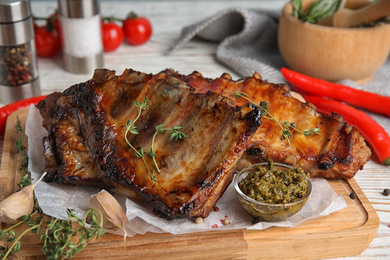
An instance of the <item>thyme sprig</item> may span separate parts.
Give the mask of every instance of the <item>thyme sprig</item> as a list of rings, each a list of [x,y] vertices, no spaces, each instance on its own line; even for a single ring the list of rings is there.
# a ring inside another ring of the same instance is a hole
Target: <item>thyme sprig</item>
[[[291,144],[290,137],[292,136],[291,132],[291,128],[297,132],[306,136],[310,136],[314,133],[316,134],[320,134],[320,129],[318,128],[307,129],[303,131],[300,131],[300,130],[296,128],[296,124],[294,122],[284,121],[283,122],[277,119],[270,113],[268,108],[268,104],[266,101],[262,101],[258,104],[252,100],[248,98],[246,93],[227,90],[223,90],[225,91],[232,94],[237,98],[242,98],[254,105],[260,107],[262,110],[262,117],[273,121],[280,127],[282,131],[282,135],[283,139],[287,140],[290,146]]]
[[[147,163],[146,164],[144,148],[142,147],[138,150],[132,145],[128,139],[128,133],[134,134],[135,135],[139,134],[139,133],[135,124],[141,116],[142,110],[146,109],[148,105],[147,104],[148,99],[146,96],[143,102],[136,101],[135,100],[134,105],[139,108],[138,113],[135,119],[128,119],[127,124],[126,122],[125,140],[134,152],[135,156],[142,159],[153,182],[157,182],[156,181],[155,171],[151,172],[151,171]]]
[[[312,135],[313,133],[318,134],[320,134],[320,130],[319,128],[305,129],[304,131],[300,131],[300,130],[296,128],[296,124],[293,122],[291,123],[287,121],[285,121],[282,123],[286,126],[284,127],[289,127],[293,129],[299,133],[303,135],[308,136]]]
[[[68,220],[61,220],[54,218],[48,223],[45,234],[41,235],[40,240],[45,241],[42,249],[47,259],[71,258],[76,254],[83,250],[91,241],[96,239],[105,234],[103,227],[103,217],[101,211],[94,209],[89,209],[86,213],[83,220],[75,215],[73,210],[67,209]],[[73,227],[74,222],[78,223],[80,228]],[[72,238],[78,238],[78,242],[73,242]]]
[[[168,131],[171,131],[169,135],[169,141],[173,141],[172,140],[176,141],[180,139],[184,139],[188,136],[187,135],[177,130],[183,129],[182,128],[182,126],[175,126],[172,128],[164,128],[164,124],[159,124],[161,125],[158,125],[152,139],[152,144],[148,153],[150,158],[154,160],[153,161],[158,172],[160,172],[160,170],[156,161],[155,158],[157,154],[154,152],[154,148],[155,137],[156,137],[158,133],[164,133]]]
[[[140,147],[138,151],[130,142],[128,138],[128,133],[135,134],[139,134],[137,127],[135,124],[140,117],[143,110],[147,108],[147,104],[148,98],[145,97],[144,102],[134,101],[135,106],[139,108],[137,116],[134,120],[128,119],[126,124],[125,139],[127,143],[131,148],[134,152],[137,157],[142,159],[147,169],[151,179],[154,183],[157,181],[156,178],[155,170],[151,171],[145,159],[145,154],[144,147]],[[175,126],[172,128],[164,128],[164,124],[159,124],[161,125],[156,126],[156,130],[152,138],[152,143],[150,148],[147,153],[152,160],[158,172],[161,172],[155,159],[157,155],[154,150],[154,145],[157,134],[162,133],[166,133],[164,132],[170,131],[169,137],[169,141],[176,141],[182,139],[186,139],[187,135],[179,131],[183,126]]]
[[[0,252],[1,259],[6,259],[11,253],[15,253],[21,250],[21,238],[29,232],[31,231],[34,234],[38,234],[43,223],[44,214],[39,207],[35,204],[33,212],[29,215],[27,215],[20,217],[20,221],[13,225],[5,229],[0,231],[0,240],[3,240],[5,238],[8,243],[11,243],[10,247],[6,250],[4,247],[0,247],[0,251],[5,251],[5,253]],[[25,229],[18,237],[14,229],[23,224],[28,224],[29,228]],[[34,220],[35,214],[38,214],[36,218]]]
[[[27,139],[23,131],[19,117],[17,117],[16,120],[16,125],[15,127],[17,135],[16,142],[16,149],[17,153],[21,155],[23,159],[21,163],[20,170],[26,174],[23,178],[20,184],[20,185],[24,186],[19,188],[21,189],[23,187],[31,184],[31,180],[33,180],[25,176],[29,176],[28,167],[28,161],[29,159],[27,151],[26,143]]]

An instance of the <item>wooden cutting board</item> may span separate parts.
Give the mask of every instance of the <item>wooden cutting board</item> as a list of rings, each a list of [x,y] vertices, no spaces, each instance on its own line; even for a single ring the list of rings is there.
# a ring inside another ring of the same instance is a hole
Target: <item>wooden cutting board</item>
[[[257,230],[211,231],[180,235],[147,233],[143,235],[137,235],[123,242],[123,237],[109,234],[104,235],[96,241],[91,243],[80,253],[76,255],[75,259],[197,259],[320,259],[358,255],[366,249],[376,235],[379,225],[379,218],[375,211],[354,179],[345,180],[328,181],[338,194],[343,196],[347,204],[347,208],[318,219],[310,220],[294,228],[286,228],[274,227],[261,231]],[[17,154],[15,144],[17,137],[15,128],[17,116],[21,120],[23,129],[28,112],[27,108],[17,111],[9,116],[7,123],[2,156],[0,175],[0,200],[17,190],[17,184],[23,175],[19,171],[21,156]],[[39,240],[39,235],[34,235],[30,233],[23,238],[21,251],[17,253],[18,259],[43,259],[42,244]],[[353,191],[358,197],[353,200],[348,196]],[[0,242],[0,245],[5,246],[4,242]],[[6,226],[1,224],[1,230]]]

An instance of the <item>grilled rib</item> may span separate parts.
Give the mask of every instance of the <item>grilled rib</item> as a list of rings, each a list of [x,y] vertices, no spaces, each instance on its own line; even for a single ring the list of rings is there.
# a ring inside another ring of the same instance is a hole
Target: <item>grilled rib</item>
[[[268,102],[268,111],[281,122],[287,121],[294,124],[300,130],[319,128],[321,133],[308,136],[303,135],[291,129],[290,144],[282,135],[282,131],[279,125],[274,121],[263,118],[262,124],[248,145],[245,155],[240,163],[240,168],[251,163],[265,161],[271,159],[275,162],[280,162],[299,167],[310,172],[312,177],[322,177],[330,179],[345,179],[352,178],[365,164],[369,160],[371,152],[361,134],[353,127],[344,122],[343,118],[336,114],[329,116],[318,113],[313,105],[308,102],[304,103],[291,96],[289,87],[283,84],[273,84],[263,80],[259,74],[255,73],[253,77],[242,79],[234,82],[229,74],[223,74],[220,78],[212,79],[204,78],[201,73],[195,72],[189,75],[182,75],[168,68],[164,73],[177,78],[185,82],[196,89],[195,93],[203,93],[212,91],[234,98],[227,90],[246,93],[248,98],[258,104],[262,101]],[[240,105],[248,101],[243,99],[236,99],[236,104]]]
[[[104,188],[131,198],[138,198],[147,201],[156,212],[169,219],[185,217],[207,217],[231,181],[238,162],[245,150],[249,141],[260,125],[261,109],[246,103],[238,107],[233,104],[232,100],[215,92],[193,93],[193,89],[177,79],[164,74],[150,75],[127,69],[121,76],[116,76],[114,71],[104,70],[96,70],[92,79],[84,83],[75,85],[61,93],[54,93],[38,104],[43,118],[43,124],[49,133],[44,142],[48,176],[45,180],[75,185],[86,185]],[[135,119],[140,111],[134,102],[142,102],[147,97],[150,104],[142,112],[136,124],[139,134],[127,134],[128,140],[139,152],[142,146],[146,152],[153,145],[159,172],[150,158],[145,156],[146,166],[143,159],[137,157],[132,149],[125,140],[126,124],[130,118]],[[180,131],[186,134],[187,138],[173,142],[168,140],[168,136],[162,132],[154,138],[156,126],[162,124],[169,129],[178,124],[183,127]],[[146,168],[155,173],[155,183]]]

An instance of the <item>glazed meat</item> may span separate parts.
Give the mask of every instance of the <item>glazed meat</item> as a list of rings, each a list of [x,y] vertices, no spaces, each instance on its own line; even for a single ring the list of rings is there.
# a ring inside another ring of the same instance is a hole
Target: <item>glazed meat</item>
[[[60,93],[53,93],[37,105],[42,115],[44,127],[48,130],[48,135],[44,140],[45,155],[48,174],[45,180],[75,185],[86,185],[104,188],[131,198],[137,198],[149,202],[155,212],[169,219],[185,217],[207,217],[231,181],[238,162],[247,148],[248,143],[261,124],[261,109],[246,103],[237,107],[232,100],[215,92],[193,93],[193,89],[178,79],[164,74],[150,75],[128,69],[121,76],[116,76],[114,71],[100,69],[95,71],[93,78],[87,82],[75,85]],[[183,135],[176,140],[168,140],[172,131],[168,130],[174,128]],[[152,149],[152,157],[147,153]],[[162,130],[156,135],[156,129]]]
[[[352,178],[358,170],[362,169],[365,164],[370,158],[371,152],[361,134],[353,127],[344,122],[342,117],[336,114],[329,116],[318,113],[313,105],[308,102],[304,103],[291,96],[289,87],[283,84],[273,84],[263,80],[259,74],[255,73],[253,77],[247,78],[237,81],[232,80],[231,75],[223,74],[220,78],[212,79],[204,78],[198,71],[188,75],[181,75],[172,70],[165,70],[164,74],[176,77],[196,89],[195,93],[202,93],[213,91],[234,99],[234,95],[224,90],[246,93],[246,97],[258,104],[263,101],[267,102],[269,112],[282,123],[286,121],[294,123],[297,129],[301,131],[319,128],[320,134],[313,133],[308,137],[290,128],[291,136],[288,141],[282,135],[282,129],[276,122],[263,116],[262,124],[248,145],[245,155],[240,163],[241,167],[253,162],[266,161],[270,158],[274,161],[289,164],[310,171],[312,177],[324,177],[330,179],[345,179]],[[235,99],[237,106],[249,101],[242,98]]]

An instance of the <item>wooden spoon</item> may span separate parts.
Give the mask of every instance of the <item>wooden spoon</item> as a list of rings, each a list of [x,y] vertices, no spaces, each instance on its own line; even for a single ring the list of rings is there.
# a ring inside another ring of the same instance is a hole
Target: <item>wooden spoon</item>
[[[342,8],[335,12],[333,15],[326,17],[318,22],[318,24],[331,26],[338,27],[347,27],[358,26],[367,23],[367,24],[373,22],[390,15],[390,0],[379,0],[362,8],[355,10],[348,9],[346,8]]]

